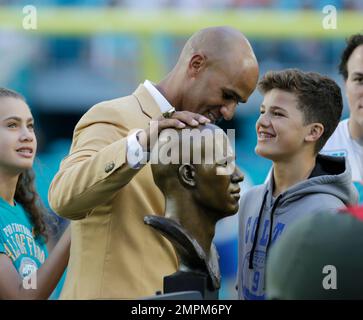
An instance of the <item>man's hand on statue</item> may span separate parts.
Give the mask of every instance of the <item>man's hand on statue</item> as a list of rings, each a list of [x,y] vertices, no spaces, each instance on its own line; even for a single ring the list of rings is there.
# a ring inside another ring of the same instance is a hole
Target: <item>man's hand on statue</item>
[[[182,129],[187,126],[196,127],[201,124],[210,123],[210,120],[203,115],[187,111],[177,111],[172,114],[170,118],[165,118],[162,116],[155,120],[151,121],[149,127],[138,133],[137,136],[138,140],[144,151],[149,151],[153,147],[150,143],[154,143],[157,141],[151,141],[150,136],[158,136],[160,132],[164,129],[169,128]]]

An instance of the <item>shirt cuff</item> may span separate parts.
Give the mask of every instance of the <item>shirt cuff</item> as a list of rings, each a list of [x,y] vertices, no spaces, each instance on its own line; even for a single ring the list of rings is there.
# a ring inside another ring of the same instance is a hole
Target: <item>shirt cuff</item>
[[[139,142],[137,138],[137,134],[143,129],[140,129],[135,132],[127,138],[127,162],[129,166],[130,167],[134,169],[138,169],[140,168],[147,163],[149,152],[146,151],[144,152],[142,147]]]

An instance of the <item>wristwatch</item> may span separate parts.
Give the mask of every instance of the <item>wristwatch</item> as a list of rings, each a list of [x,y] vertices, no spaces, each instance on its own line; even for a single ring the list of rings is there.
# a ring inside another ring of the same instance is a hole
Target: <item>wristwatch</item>
[[[169,110],[163,113],[162,114],[164,118],[170,118],[176,111],[174,107],[171,107]]]

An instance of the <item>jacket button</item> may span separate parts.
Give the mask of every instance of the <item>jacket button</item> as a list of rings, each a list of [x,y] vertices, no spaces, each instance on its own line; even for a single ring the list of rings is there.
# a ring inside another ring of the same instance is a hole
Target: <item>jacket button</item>
[[[115,167],[115,163],[113,162],[109,162],[111,163],[107,163],[105,167],[105,172],[108,173]]]

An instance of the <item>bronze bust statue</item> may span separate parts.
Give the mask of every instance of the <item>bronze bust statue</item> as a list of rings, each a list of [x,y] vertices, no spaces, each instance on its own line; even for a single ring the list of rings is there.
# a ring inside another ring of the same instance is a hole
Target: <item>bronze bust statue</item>
[[[217,251],[212,241],[215,234],[215,227],[218,220],[234,214],[238,211],[240,189],[239,184],[243,179],[243,175],[235,164],[235,156],[227,136],[220,127],[210,124],[191,129],[187,128],[191,134],[187,134],[186,129],[171,132],[172,129],[163,130],[159,136],[158,146],[152,150],[158,152],[159,161],[151,164],[154,180],[165,197],[165,209],[164,216],[152,215],[144,217],[144,222],[154,228],[169,240],[173,244],[178,258],[179,266],[177,274],[206,276],[209,292],[217,291],[220,287],[220,275]],[[163,151],[169,155],[174,152],[174,157],[171,163],[162,159]],[[164,279],[164,293],[165,291],[165,277]],[[170,150],[165,150],[166,145]]]

